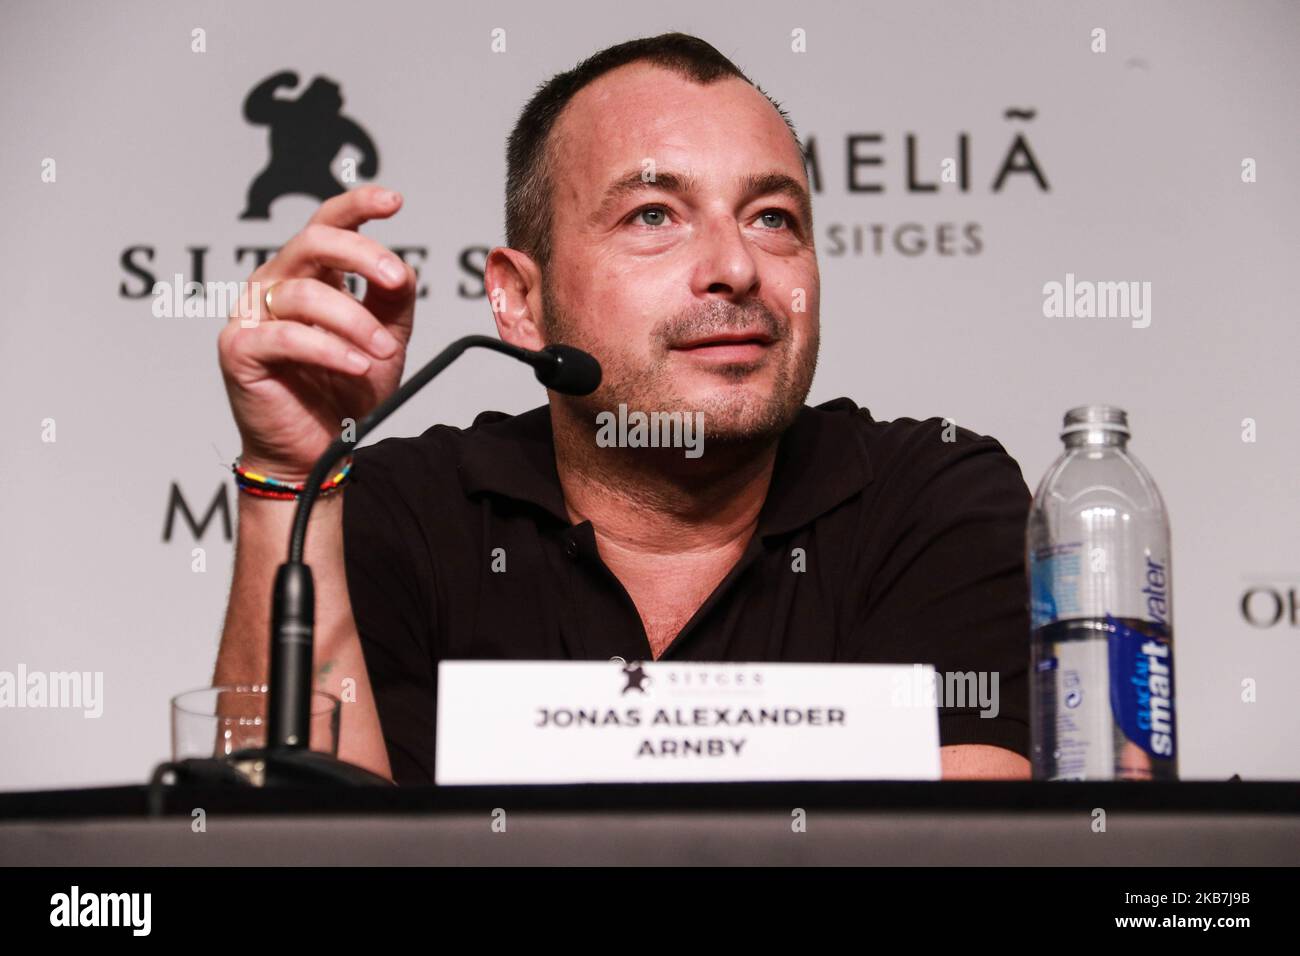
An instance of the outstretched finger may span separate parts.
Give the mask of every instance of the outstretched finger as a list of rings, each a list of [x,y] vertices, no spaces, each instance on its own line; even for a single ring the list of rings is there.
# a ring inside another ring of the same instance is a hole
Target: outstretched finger
[[[319,223],[344,229],[355,229],[369,220],[389,218],[401,208],[402,198],[399,193],[376,185],[366,185],[345,192],[324,201],[310,219],[309,223]]]

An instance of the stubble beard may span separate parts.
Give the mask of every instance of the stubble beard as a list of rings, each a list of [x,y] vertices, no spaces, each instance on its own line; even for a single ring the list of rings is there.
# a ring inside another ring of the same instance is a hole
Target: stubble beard
[[[630,411],[703,413],[706,447],[768,446],[794,422],[808,394],[816,369],[819,339],[815,323],[803,351],[795,354],[788,321],[756,303],[745,309],[717,299],[688,314],[676,316],[659,324],[652,334],[656,357],[650,364],[639,363],[622,354],[607,354],[594,343],[559,305],[549,282],[542,278],[543,331],[549,344],[562,343],[590,351],[602,365],[602,385],[590,396],[564,398],[574,419],[590,423],[594,431],[597,413],[607,411],[617,414],[620,403]],[[778,363],[772,385],[767,394],[759,394],[757,388],[740,385],[759,366],[741,363],[720,367],[712,373],[738,384],[713,390],[705,399],[688,403],[678,392],[670,367],[669,345],[696,334],[710,334],[743,326],[757,326],[777,340],[764,363]]]

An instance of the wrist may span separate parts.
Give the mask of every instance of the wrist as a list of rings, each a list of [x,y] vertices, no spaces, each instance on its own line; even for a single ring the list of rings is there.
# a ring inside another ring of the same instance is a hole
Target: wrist
[[[286,465],[253,455],[241,453],[232,464],[237,464],[244,470],[275,478],[282,481],[297,483],[305,482],[309,474],[309,470],[303,470],[300,466]]]
[[[277,469],[277,465],[264,465],[257,457],[249,458],[241,455],[230,466],[240,492],[247,496],[275,500],[296,501],[305,494],[310,475],[297,471]],[[317,485],[316,498],[324,498],[340,491],[348,478],[352,465],[352,454],[333,465]]]

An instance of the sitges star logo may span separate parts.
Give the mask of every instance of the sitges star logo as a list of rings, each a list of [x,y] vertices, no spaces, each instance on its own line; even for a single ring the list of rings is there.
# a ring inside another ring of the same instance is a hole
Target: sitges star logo
[[[634,689],[643,694],[647,692],[644,685],[652,679],[644,670],[642,662],[630,662],[623,665],[622,671],[626,678],[626,683],[619,695],[625,694],[630,690]]]
[[[282,196],[296,194],[311,196],[323,201],[344,192],[348,187],[337,180],[331,165],[342,147],[350,144],[361,153],[360,165],[345,159],[342,172],[345,182],[354,185],[358,176],[371,180],[379,171],[378,153],[370,136],[356,121],[340,113],[344,102],[340,85],[329,77],[317,76],[294,98],[276,97],[277,90],[298,86],[298,74],[286,70],[264,79],[246,97],[242,112],[247,123],[269,127],[270,159],[250,185],[241,220],[269,220],[271,203]]]

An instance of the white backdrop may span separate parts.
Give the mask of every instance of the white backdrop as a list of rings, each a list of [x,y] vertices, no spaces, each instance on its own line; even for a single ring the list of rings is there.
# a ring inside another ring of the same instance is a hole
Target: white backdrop
[[[205,280],[242,280],[254,263],[239,247],[275,247],[307,220],[316,200],[284,196],[265,221],[240,220],[247,188],[268,160],[267,129],[243,121],[243,98],[268,75],[294,69],[303,83],[328,76],[379,150],[379,181],[405,193],[403,213],[367,231],[392,246],[414,247],[427,295],[419,305],[408,370],[457,335],[491,330],[488,302],[472,296],[481,249],[503,241],[504,138],[536,84],[608,44],[677,28],[710,41],[788,108],[802,136],[816,142],[819,181],[814,201],[822,275],[823,351],[811,401],[850,395],[880,418],[945,416],[1005,443],[1033,489],[1057,452],[1060,414],[1078,403],[1105,401],[1129,410],[1135,451],[1153,473],[1171,511],[1181,770],[1185,777],[1300,778],[1300,713],[1291,696],[1300,667],[1297,349],[1297,3],[660,3],[640,8],[601,3],[394,4],[7,4],[0,31],[0,230],[7,311],[0,325],[4,441],[0,471],[0,671],[102,673],[102,716],[71,709],[0,707],[0,789],[139,782],[168,750],[168,697],[209,682],[229,583],[232,546],[217,515],[196,535],[179,516],[163,540],[173,483],[199,520],[224,485],[233,518],[234,488],[226,466],[239,450],[215,359],[220,318],[154,317],[148,284],[186,274],[200,248]],[[527,372],[489,355],[468,356],[379,433],[416,435],[435,420],[466,425],[480,408],[524,411],[545,398]],[[1043,285],[1078,280],[1151,283],[1149,327],[1123,319],[1044,318]],[[1048,188],[1024,171],[992,183],[1020,135]],[[957,156],[965,133],[968,189],[939,181],[943,159]],[[909,134],[915,181],[940,184],[933,193],[909,188]],[[849,145],[878,164],[848,166]],[[334,166],[360,155],[347,145]]]

